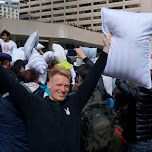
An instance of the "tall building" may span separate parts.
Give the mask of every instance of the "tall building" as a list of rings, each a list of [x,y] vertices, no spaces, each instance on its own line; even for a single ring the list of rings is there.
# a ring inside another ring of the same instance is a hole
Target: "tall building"
[[[139,12],[146,12],[147,8],[152,11],[152,0],[25,0],[28,2],[27,3],[20,6],[20,19],[28,20],[32,20],[50,23],[73,23],[77,25],[91,28],[95,30],[101,30],[101,18],[100,11],[101,7],[105,7],[115,9],[120,9],[128,11]],[[24,2],[24,0],[20,0],[20,4]]]
[[[0,3],[0,18],[6,18],[15,19],[19,19],[19,1],[15,0],[1,0]]]

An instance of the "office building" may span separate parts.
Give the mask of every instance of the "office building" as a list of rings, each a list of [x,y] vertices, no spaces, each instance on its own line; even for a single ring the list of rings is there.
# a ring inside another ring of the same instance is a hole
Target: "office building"
[[[152,11],[152,4],[151,0],[25,0],[27,1],[27,3],[20,6],[20,19],[37,21],[51,23],[62,23],[67,24],[71,23],[76,25],[90,28],[94,30],[101,30],[101,18],[100,11],[101,7],[105,7],[115,9],[120,9],[128,11],[139,12],[148,12]],[[24,0],[20,0],[20,4],[24,2]]]
[[[19,1],[15,0],[2,0],[4,1],[1,0],[0,3],[0,18],[4,18],[15,19],[19,19],[19,7],[18,9],[19,5]]]

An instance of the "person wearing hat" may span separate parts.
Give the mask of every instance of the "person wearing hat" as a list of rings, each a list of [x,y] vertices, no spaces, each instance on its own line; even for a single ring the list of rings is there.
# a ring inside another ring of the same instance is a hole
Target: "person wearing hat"
[[[9,67],[10,69],[10,62],[12,61],[12,57],[8,54],[0,52],[0,62],[3,67],[8,69]]]
[[[18,49],[17,48],[17,46],[15,42],[11,40],[10,39],[10,33],[8,31],[4,30],[5,31],[2,31],[1,35],[2,39],[0,39],[0,43],[1,47],[3,53],[7,53],[7,54],[11,55],[14,48]]]

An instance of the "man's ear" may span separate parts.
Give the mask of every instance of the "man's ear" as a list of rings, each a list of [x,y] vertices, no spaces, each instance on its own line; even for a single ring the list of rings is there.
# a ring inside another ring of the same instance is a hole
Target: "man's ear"
[[[6,66],[8,67],[6,68],[10,68],[11,64],[10,66],[10,62],[8,62]]]
[[[47,83],[47,88],[50,89],[51,89],[51,84],[49,80]]]

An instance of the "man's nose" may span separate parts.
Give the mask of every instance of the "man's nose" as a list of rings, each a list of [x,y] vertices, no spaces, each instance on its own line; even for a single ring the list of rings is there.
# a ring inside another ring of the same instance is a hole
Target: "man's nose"
[[[65,92],[65,86],[61,86],[61,88],[60,88],[62,92]]]

